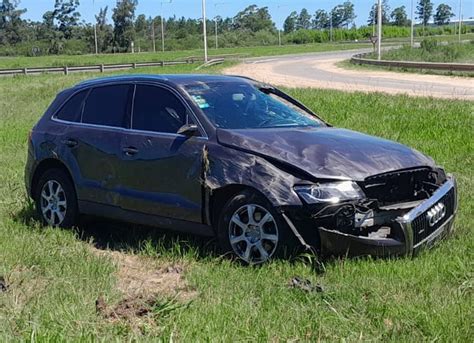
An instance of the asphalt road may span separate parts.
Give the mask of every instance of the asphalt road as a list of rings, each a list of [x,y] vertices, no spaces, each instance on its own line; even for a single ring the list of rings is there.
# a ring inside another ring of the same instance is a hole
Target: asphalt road
[[[337,66],[338,62],[349,59],[354,54],[369,51],[365,50],[337,51],[299,55],[291,55],[246,59],[244,63],[226,70],[226,74],[235,74],[248,76],[258,80],[282,86],[293,87],[307,87],[328,88],[355,91],[376,91],[394,94],[406,94],[416,96],[429,96],[443,98],[455,98],[467,100],[474,100],[474,78],[394,72],[382,70],[356,69],[348,69]]]

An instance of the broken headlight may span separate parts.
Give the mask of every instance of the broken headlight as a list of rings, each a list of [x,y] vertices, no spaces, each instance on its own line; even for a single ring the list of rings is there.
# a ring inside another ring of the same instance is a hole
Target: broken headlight
[[[326,203],[336,203],[349,200],[361,199],[365,197],[364,193],[356,183],[351,181],[342,181],[340,182],[324,183],[313,185],[299,185],[294,187],[296,192],[307,204]]]

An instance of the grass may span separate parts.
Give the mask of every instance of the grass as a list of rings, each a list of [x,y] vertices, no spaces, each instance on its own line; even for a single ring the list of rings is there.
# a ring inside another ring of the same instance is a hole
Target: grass
[[[407,61],[426,62],[462,63],[474,63],[474,39],[468,43],[451,43],[444,45],[440,45],[434,40],[423,40],[420,48],[412,48],[406,45],[398,49],[391,49],[383,52],[382,57],[383,60]],[[376,58],[375,54],[373,54],[368,58]]]
[[[429,62],[460,63],[474,63],[474,40],[463,44],[455,43],[451,43],[444,45],[440,45],[433,39],[422,41],[421,48],[412,48],[406,45],[397,49],[391,49],[383,52],[382,56],[382,60]],[[423,69],[392,67],[353,64],[348,60],[337,63],[341,67],[350,69],[367,70],[385,70],[403,72],[451,76],[474,77],[474,72],[462,71],[451,71]],[[367,56],[368,58],[377,59],[375,51]]]
[[[43,66],[66,66],[91,65],[121,63],[146,62],[178,60],[193,56],[203,57],[203,50],[185,50],[183,51],[168,51],[155,53],[149,52],[137,53],[107,54],[93,55],[95,54],[77,56],[69,55],[49,56],[27,57],[22,56],[14,57],[0,57],[0,69],[7,68],[42,67]],[[294,45],[272,46],[250,47],[233,48],[211,49],[209,51],[210,57],[217,55],[228,54],[244,54],[250,57],[315,52],[364,48],[371,46],[371,44],[363,43],[323,43],[319,44],[310,44]]]
[[[0,273],[11,284],[7,293],[0,293],[0,341],[155,341],[160,340],[191,341],[317,341],[419,341],[468,342],[473,335],[474,234],[472,229],[474,198],[472,131],[474,127],[473,102],[319,90],[298,89],[288,90],[334,125],[350,128],[405,143],[431,156],[458,178],[461,198],[455,233],[434,250],[424,252],[413,259],[341,259],[326,261],[326,273],[317,276],[305,260],[278,261],[256,268],[246,268],[218,257],[208,241],[153,230],[136,228],[134,232],[125,224],[110,224],[104,221],[86,225],[81,231],[40,228],[32,217],[33,209],[24,192],[23,177],[28,132],[58,91],[95,74],[74,74],[69,76],[49,75],[0,79]],[[96,313],[95,300],[102,295],[111,303],[120,299],[116,286],[115,266],[108,260],[91,253],[91,241],[130,253],[149,256],[163,263],[181,262],[187,265],[186,279],[200,295],[186,306],[161,305],[156,308],[155,321],[138,329],[123,322],[109,322]],[[296,275],[324,285],[324,293],[308,293],[287,287],[290,278]],[[177,68],[157,68],[154,72],[192,72],[190,65]]]
[[[467,77],[474,77],[474,72],[464,71],[455,71],[437,70],[427,69],[405,68],[389,67],[381,66],[358,64],[354,64],[349,60],[345,60],[336,63],[336,65],[342,68],[362,71],[366,70],[381,71],[391,71],[405,73],[410,73],[432,75],[450,76]]]

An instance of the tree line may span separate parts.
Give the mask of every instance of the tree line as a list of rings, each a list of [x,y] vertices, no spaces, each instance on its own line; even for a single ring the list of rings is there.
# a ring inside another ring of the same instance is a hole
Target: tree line
[[[161,16],[152,17],[136,13],[138,0],[118,0],[114,8],[103,7],[95,14],[95,23],[87,23],[82,19],[78,9],[81,0],[56,0],[52,9],[44,13],[41,21],[23,19],[26,9],[21,8],[20,0],[0,0],[0,55],[30,55],[67,53],[78,54],[94,52],[96,47],[100,53],[129,51],[133,42],[136,51],[151,50],[157,45],[161,45]],[[328,12],[318,9],[312,16],[307,9],[303,9],[298,13],[294,11],[285,19],[284,28],[283,43],[296,43],[305,42],[309,39],[300,39],[305,30],[319,31],[305,35],[315,41],[340,40],[367,37],[367,27],[355,28],[354,21],[356,17],[353,2],[345,1]],[[217,17],[207,20],[210,47],[216,44],[213,31],[217,31],[220,47],[226,47],[279,44],[278,31],[267,7],[250,5],[232,17]],[[166,49],[170,50],[198,48],[202,46],[202,20],[173,16],[164,20],[164,34],[166,38]],[[433,5],[430,0],[420,0],[417,7],[418,18],[426,25],[433,15],[436,24],[441,25],[447,24],[453,15],[451,7],[441,3],[433,14]],[[409,25],[404,5],[390,12],[388,1],[384,0],[382,22],[401,27]],[[347,30],[353,32],[329,37],[326,32],[330,27],[336,30]],[[368,26],[376,21],[376,10],[374,6],[369,13]],[[110,13],[112,21],[107,20]]]

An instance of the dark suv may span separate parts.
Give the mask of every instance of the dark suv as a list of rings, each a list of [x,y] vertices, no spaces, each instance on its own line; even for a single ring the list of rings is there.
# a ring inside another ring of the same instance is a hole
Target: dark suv
[[[276,88],[241,77],[194,75],[170,75],[166,76],[124,76],[86,81],[60,93],[31,132],[25,178],[28,192],[35,201],[38,212],[45,223],[54,226],[73,226],[80,214],[88,214],[204,235],[216,235],[222,247],[247,263],[262,263],[278,253],[292,240],[317,247],[322,253],[390,255],[409,254],[445,235],[451,229],[457,206],[455,180],[426,156],[401,144],[343,129],[333,128],[300,103]]]

